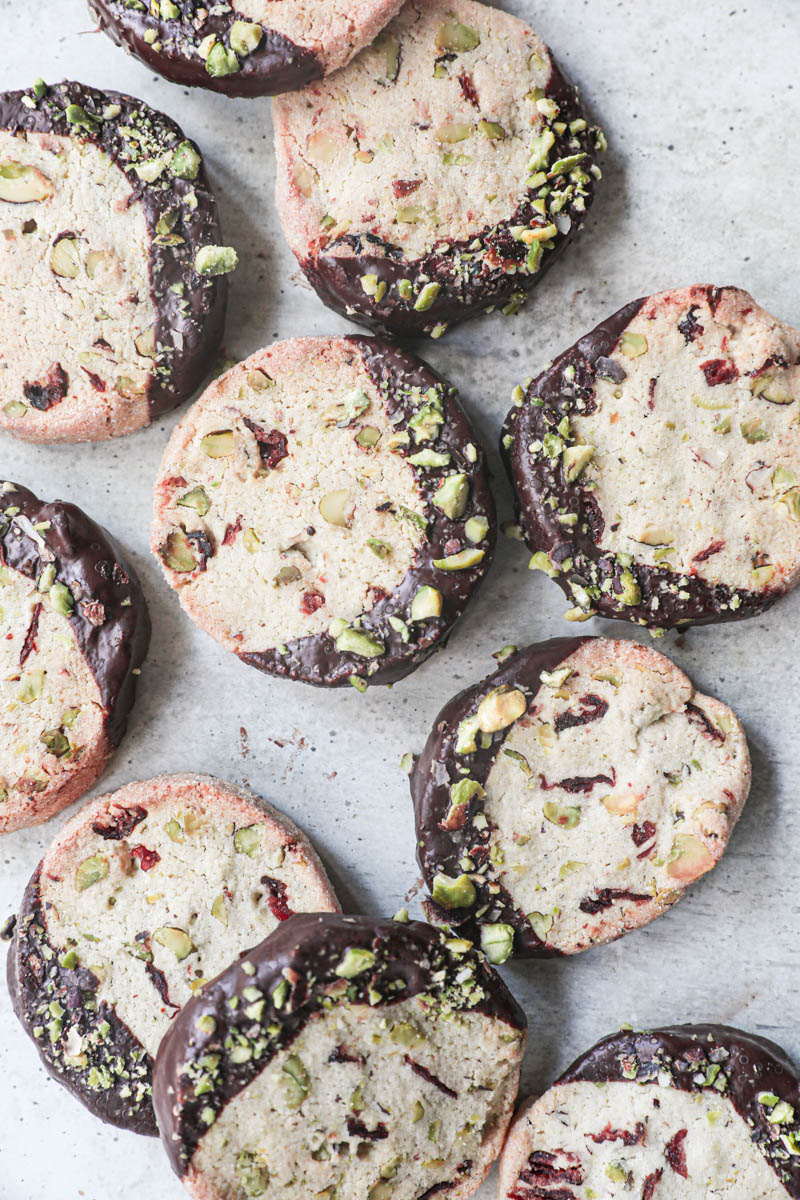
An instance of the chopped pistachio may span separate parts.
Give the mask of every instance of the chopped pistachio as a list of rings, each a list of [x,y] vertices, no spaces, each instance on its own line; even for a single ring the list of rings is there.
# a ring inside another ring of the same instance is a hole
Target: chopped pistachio
[[[106,878],[109,871],[109,864],[108,859],[98,854],[84,860],[77,866],[75,879],[77,891],[81,892]]]
[[[376,956],[373,951],[358,947],[349,947],[334,972],[339,977],[350,979],[368,970],[374,966],[376,961]]]
[[[485,555],[485,551],[477,549],[465,549],[455,554],[433,560],[434,567],[448,572],[469,569],[480,564]]]
[[[412,600],[410,612],[410,621],[415,622],[441,617],[443,606],[443,598],[441,592],[430,586],[425,585],[418,588]]]
[[[232,272],[238,266],[238,256],[232,247],[219,245],[205,245],[198,250],[195,256],[194,263],[195,270],[200,274],[206,276],[216,276]]]
[[[489,923],[481,926],[481,947],[491,963],[497,965],[504,963],[509,957],[513,948],[514,931],[511,925],[501,923],[493,924]]]
[[[432,897],[435,902],[446,909],[463,908],[470,907],[478,896],[475,887],[468,875],[462,874],[454,879],[442,873],[438,873],[434,878],[432,890]]]

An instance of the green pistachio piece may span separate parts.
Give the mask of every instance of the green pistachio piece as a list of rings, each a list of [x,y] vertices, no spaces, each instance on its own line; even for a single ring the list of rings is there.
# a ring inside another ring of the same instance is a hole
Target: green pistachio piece
[[[398,1169],[403,1160],[403,1155],[396,1155],[380,1168],[380,1172],[381,1178],[387,1180],[395,1177]]]
[[[455,748],[455,752],[460,755],[475,753],[477,749],[476,736],[480,729],[478,718],[476,714],[461,721],[458,727]]]
[[[211,915],[222,924],[228,926],[228,912],[226,900],[224,894],[220,894],[213,901],[211,907]]]
[[[477,895],[476,888],[471,880],[466,874],[462,874],[455,878],[450,877],[442,873],[438,873],[434,878],[432,890],[432,899],[445,909],[468,908],[475,902]]]
[[[154,931],[153,938],[156,942],[174,953],[177,961],[183,961],[195,948],[187,932],[177,927],[163,926]]]
[[[44,684],[45,674],[44,670],[33,670],[22,675],[16,695],[17,702],[26,703],[32,703],[41,696]]]
[[[441,559],[435,559],[432,564],[437,568],[448,572],[469,569],[480,564],[485,556],[485,551],[478,549],[465,549],[457,553]]]
[[[425,284],[421,290],[414,304],[414,310],[418,312],[423,312],[430,309],[438,296],[440,289],[440,283],[432,281]]]
[[[749,444],[755,444],[762,441],[768,440],[770,435],[763,427],[760,418],[755,417],[740,423],[740,432],[745,441]]]
[[[323,496],[318,505],[319,511],[324,520],[330,524],[340,527],[349,528],[352,522],[353,512],[349,490],[345,488],[332,491]]]
[[[246,57],[257,48],[263,38],[263,27],[258,23],[236,20],[231,27],[229,37],[231,49],[239,56]]]
[[[282,1084],[288,1107],[293,1110],[299,1108],[308,1094],[310,1085],[309,1075],[304,1065],[298,1055],[292,1054],[282,1068]]]
[[[409,456],[407,460],[411,465],[423,468],[440,468],[448,465],[450,461],[450,455],[446,452],[439,452],[429,449],[425,449]]]
[[[336,639],[336,649],[342,653],[348,653],[367,658],[376,658],[385,653],[385,645],[377,639],[359,630],[348,627],[341,632]]]
[[[476,717],[480,730],[485,733],[494,733],[508,727],[518,720],[527,711],[527,699],[522,691],[505,686],[491,690],[483,699],[478,706]]]
[[[628,570],[623,570],[620,576],[621,591],[614,593],[615,599],[620,603],[627,606],[633,606],[638,605],[641,601],[641,590],[639,585],[632,573]]]
[[[48,177],[35,167],[11,161],[0,162],[0,200],[12,203],[40,202],[50,197],[54,191],[54,186]]]
[[[375,555],[381,559],[385,559],[389,557],[391,553],[391,547],[385,542],[376,538],[368,538],[365,543],[372,551]]]
[[[505,129],[499,123],[482,119],[478,123],[478,128],[481,133],[488,138],[494,140],[503,140],[507,135]]]
[[[350,979],[372,968],[377,960],[374,951],[358,947],[349,947],[334,972],[339,977]]]
[[[75,879],[77,891],[81,892],[106,878],[109,871],[109,864],[108,859],[100,855],[95,855],[82,861],[77,867]]]
[[[426,1042],[426,1037],[418,1027],[411,1022],[399,1022],[393,1026],[388,1039],[393,1043],[401,1045],[408,1049],[418,1048]]]
[[[175,529],[168,536],[165,542],[159,549],[159,553],[166,565],[174,571],[182,573],[192,572],[196,569],[197,563],[192,550],[191,544],[183,530]]]
[[[433,439],[438,435],[439,429],[444,422],[444,418],[438,403],[425,403],[410,419],[408,424],[413,433],[416,443]]]
[[[558,574],[558,569],[547,554],[543,551],[537,551],[532,556],[529,562],[528,566],[530,570],[537,570],[541,571],[551,578],[555,578]]]
[[[798,486],[798,479],[794,472],[788,468],[780,465],[773,473],[771,480],[773,490],[777,493],[782,493]]]
[[[402,299],[407,300],[411,300],[413,293],[413,287],[411,281],[407,279],[400,279],[396,285],[398,292]]]
[[[594,455],[595,447],[588,445],[574,445],[565,447],[562,451],[562,457],[566,482],[570,483],[578,479]]]
[[[9,418],[16,419],[20,418],[26,415],[28,411],[28,406],[17,400],[12,400],[3,406],[3,411]]]
[[[485,517],[477,516],[468,519],[464,527],[464,531],[467,539],[475,544],[479,543],[484,540],[489,530],[489,522]]]
[[[545,941],[547,933],[551,930],[554,922],[553,916],[549,914],[543,914],[539,912],[532,912],[527,915],[527,919],[533,929],[535,934],[541,941]]]
[[[376,81],[382,86],[386,86],[395,81],[398,75],[400,60],[400,43],[396,36],[385,29],[375,41],[372,48],[380,57],[380,66]]]
[[[238,256],[232,247],[217,245],[207,245],[200,248],[195,255],[194,266],[198,273],[205,276],[216,276],[232,272],[238,266]]]
[[[480,43],[480,36],[475,29],[457,20],[455,16],[450,15],[439,27],[436,34],[436,47],[441,51],[459,54],[474,50]]]
[[[261,824],[257,823],[249,826],[240,828],[235,831],[233,840],[236,852],[241,853],[253,858],[262,845],[263,837],[263,828]]]
[[[794,397],[775,375],[766,373],[751,381],[750,390],[754,397],[761,397],[771,403],[781,405],[793,403]]]
[[[437,141],[444,144],[454,144],[467,139],[473,134],[473,127],[471,123],[455,122],[449,122],[441,125],[437,128],[434,135]]]
[[[552,801],[544,804],[543,812],[546,819],[551,823],[565,829],[573,829],[579,824],[581,817],[581,809],[575,806],[565,805]]]
[[[415,622],[440,617],[442,613],[443,599],[441,592],[431,586],[421,586],[417,590],[412,600],[410,612],[410,621]]]
[[[229,456],[235,451],[235,435],[233,430],[218,430],[205,435],[200,442],[200,448],[205,455],[213,459],[217,459]]]
[[[454,474],[446,478],[441,484],[433,496],[433,503],[451,519],[455,520],[463,516],[469,497],[469,480],[465,474]]]
[[[80,251],[77,239],[70,237],[63,237],[58,240],[53,248],[50,259],[50,267],[53,273],[61,277],[73,279],[78,276],[80,269]]]
[[[504,963],[509,957],[513,948],[514,931],[511,925],[500,923],[495,924],[486,924],[481,927],[481,947],[491,963],[497,965]]]
[[[266,1192],[269,1185],[270,1175],[268,1168],[255,1151],[241,1150],[236,1158],[234,1168],[237,1180],[245,1195],[249,1198],[255,1198],[263,1196]]]
[[[205,491],[202,487],[198,486],[186,493],[176,501],[179,506],[190,508],[194,510],[201,516],[206,515],[210,507],[210,503],[207,495]]]
[[[58,757],[63,757],[68,754],[71,748],[68,740],[64,734],[58,729],[44,731],[40,736],[40,740],[46,747],[48,752]]]
[[[170,162],[170,172],[177,177],[192,180],[197,177],[201,163],[201,156],[191,142],[184,140],[176,148],[172,155]]]
[[[68,123],[84,129],[91,134],[96,133],[100,127],[99,121],[88,113],[82,106],[73,103],[68,105],[65,110],[65,116]]]
[[[648,349],[648,342],[644,335],[628,331],[626,331],[622,336],[619,347],[622,354],[629,358],[633,359],[644,355]]]
[[[541,134],[534,138],[531,148],[531,157],[527,166],[530,172],[540,171],[548,167],[550,152],[555,143],[555,135],[551,129],[545,128]]]
[[[365,426],[358,432],[355,439],[358,445],[365,448],[369,448],[376,445],[380,439],[382,433],[377,427]]]
[[[68,617],[73,613],[75,606],[74,598],[70,589],[66,584],[60,583],[54,583],[49,590],[48,596],[51,608],[61,615]]]
[[[215,42],[206,57],[206,71],[212,77],[222,77],[239,72],[240,65],[235,53],[219,42]]]

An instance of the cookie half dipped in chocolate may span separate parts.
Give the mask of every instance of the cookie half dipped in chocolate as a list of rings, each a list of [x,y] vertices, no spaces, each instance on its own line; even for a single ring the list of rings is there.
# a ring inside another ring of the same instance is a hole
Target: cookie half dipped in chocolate
[[[0,427],[31,442],[97,441],[138,430],[189,397],[211,366],[222,337],[227,289],[224,276],[236,263],[235,251],[222,245],[216,209],[198,149],[169,118],[136,99],[70,82],[49,87],[39,81],[30,90],[0,94],[0,316],[3,330],[3,360],[0,364]]]
[[[607,1037],[578,1059],[548,1092],[524,1105],[513,1124],[500,1161],[499,1200],[582,1200],[584,1196],[610,1197],[635,1196],[647,1200],[679,1196],[684,1200],[787,1200],[800,1196],[800,1076],[783,1050],[767,1039],[721,1025],[686,1025],[640,1032],[623,1032]]]
[[[290,820],[252,794],[204,775],[183,774],[140,781],[91,802],[65,827],[48,850],[26,889],[9,953],[8,976],[15,1012],[36,1044],[47,1071],[104,1121],[142,1133],[156,1134],[151,1095],[152,1066],[160,1041],[183,1004],[220,970],[259,942],[296,911],[336,911],[339,907],[319,859],[307,839]]]
[[[472,0],[410,0],[378,39],[334,78],[273,102],[277,159],[277,205],[287,239],[309,281],[327,306],[368,327],[401,335],[442,334],[448,325],[489,307],[512,314],[579,229],[592,202],[600,170],[595,160],[605,143],[601,131],[589,127],[577,95],[538,36],[516,17]]]
[[[761,613],[796,584],[800,566],[800,334],[771,316],[740,288],[699,286],[662,293],[627,305],[558,357],[546,371],[515,392],[515,405],[507,418],[502,443],[517,498],[521,528],[534,554],[530,564],[555,580],[574,604],[567,617],[580,621],[595,613],[658,628],[731,620]]]
[[[165,77],[183,86],[198,86],[231,96],[248,97],[270,95],[299,88],[344,66],[362,48],[370,43],[400,8],[403,0],[236,0],[236,4],[200,4],[193,0],[155,0],[148,5],[128,0],[89,0],[89,8],[101,28],[117,43]]]
[[[154,1072],[154,1102],[162,1139],[171,1163],[192,1196],[204,1200],[257,1195],[269,1200],[303,1200],[334,1195],[340,1200],[389,1200],[391,1196],[432,1197],[441,1193],[464,1200],[477,1190],[500,1150],[513,1109],[525,1043],[526,1019],[499,977],[468,942],[418,922],[402,923],[364,917],[302,915],[291,918],[241,961],[224,972],[184,1008],[161,1045]]]
[[[491,960],[500,963],[510,956],[568,955],[617,938],[659,916],[720,859],[748,795],[751,763],[742,727],[732,710],[715,699],[696,693],[688,677],[663,655],[627,640],[556,639],[513,653],[493,676],[459,694],[439,713],[424,751],[410,772],[420,863],[431,894],[430,913],[480,940]]]
[[[0,650],[0,833],[45,821],[83,794],[98,778],[123,737],[134,700],[136,679],[150,640],[150,623],[145,599],[136,576],[112,537],[74,505],[60,501],[45,503],[18,484],[0,482],[0,602],[4,630]]]
[[[369,337],[293,339],[259,351],[211,385],[175,429],[165,452],[157,482],[152,547],[191,619],[244,661],[270,673],[325,686],[393,682],[413,670],[444,640],[490,565],[495,543],[495,517],[482,451],[451,387],[419,360],[387,342]]]

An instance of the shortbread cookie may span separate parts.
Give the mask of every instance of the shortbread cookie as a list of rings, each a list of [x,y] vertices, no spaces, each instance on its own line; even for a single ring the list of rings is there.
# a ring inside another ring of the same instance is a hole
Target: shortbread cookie
[[[411,773],[420,863],[432,896],[431,913],[480,939],[492,962],[502,962],[510,955],[570,954],[616,938],[660,915],[720,859],[749,792],[750,762],[744,731],[732,710],[715,699],[695,693],[689,678],[663,655],[632,642],[590,638],[558,639],[529,647],[511,656],[493,676],[459,694],[439,713],[426,746]]]
[[[186,399],[199,384],[213,360],[222,335],[226,296],[225,273],[235,266],[235,251],[221,245],[216,206],[208,185],[198,149],[170,119],[134,98],[69,82],[48,87],[40,81],[26,91],[0,94],[0,319],[4,331],[0,365],[0,426],[26,440],[37,442],[95,441],[135,431]]]
[[[0,609],[4,621],[0,652],[0,833],[45,821],[84,793],[101,773],[124,734],[134,698],[136,678],[149,644],[150,624],[145,600],[136,576],[111,537],[74,505],[60,501],[45,504],[20,485],[0,482]]]
[[[339,907],[323,868],[309,842],[291,821],[253,795],[207,776],[183,774],[137,782],[94,801],[78,813],[54,841],[27,887],[9,956],[9,980],[16,1013],[36,1043],[46,1069],[102,1120],[143,1133],[156,1134],[151,1095],[151,1070],[160,1041],[182,1005],[214,975],[261,940],[296,911],[335,911]]]
[[[594,158],[605,142],[599,130],[589,128],[574,88],[564,78],[544,43],[518,18],[471,0],[410,0],[378,39],[337,76],[273,104],[278,162],[277,203],[287,239],[308,279],[326,304],[361,324],[402,334],[441,333],[451,323],[491,306],[512,314],[583,223],[600,172]]]
[[[326,686],[394,682],[418,666],[446,636],[490,564],[495,542],[495,518],[482,452],[451,388],[414,356],[383,341],[367,337],[292,339],[258,352],[213,383],[175,429],[166,449],[157,482],[152,547],[187,612],[196,623],[246,662],[271,673]]]
[[[557,581],[575,606],[568,615],[577,620],[595,613],[657,627],[730,620],[760,613],[796,584],[800,567],[800,334],[766,313],[741,289],[700,286],[664,293],[628,304],[565,352],[524,390],[518,387],[502,441],[517,496],[522,529],[534,555],[530,563]]]
[[[307,1200],[311,1196],[353,1200],[432,1197],[441,1193],[461,1200],[476,1191],[500,1150],[516,1096],[525,1041],[526,1019],[503,983],[470,944],[418,922],[405,924],[363,917],[307,916],[295,916],[186,1006],[162,1043],[154,1072],[154,1101],[161,1135],[170,1160],[192,1196],[205,1200],[262,1195],[266,1200]]]
[[[784,1200],[800,1196],[800,1083],[797,1070],[780,1047],[760,1037],[719,1025],[688,1025],[636,1033],[623,1032],[606,1038],[580,1058],[541,1099],[528,1101],[515,1119],[500,1161],[499,1200],[582,1200],[586,1197],[640,1197],[645,1200]]]
[[[400,8],[403,0],[236,0],[235,4],[212,5],[191,0],[156,0],[148,5],[127,0],[89,0],[89,8],[101,27],[116,42],[171,81],[188,86],[199,86],[232,96],[270,95],[302,87],[345,65],[363,47],[369,44]]]

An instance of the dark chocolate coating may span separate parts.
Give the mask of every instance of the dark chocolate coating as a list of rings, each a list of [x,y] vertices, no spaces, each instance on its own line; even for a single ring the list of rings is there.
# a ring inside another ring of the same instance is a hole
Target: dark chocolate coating
[[[0,515],[0,563],[35,581],[49,564],[55,567],[55,581],[68,586],[75,602],[69,621],[78,644],[96,682],[103,700],[105,729],[112,746],[118,745],[126,731],[128,716],[135,700],[136,672],[146,656],[151,628],[146,602],[137,577],[110,535],[74,505],[61,501],[42,503],[27,489],[17,484],[3,494]],[[16,509],[35,526],[49,521],[49,527],[38,530],[41,545],[22,529],[8,509]]]
[[[605,519],[583,478],[567,483],[561,455],[552,460],[545,455],[532,456],[528,449],[573,412],[588,414],[594,411],[596,378],[620,370],[619,363],[605,361],[647,299],[630,302],[556,358],[552,365],[530,383],[523,404],[510,410],[503,429],[501,450],[516,496],[518,518],[530,550],[545,552],[557,567],[571,559],[570,570],[560,570],[555,580],[574,604],[570,584],[591,588],[592,610],[601,616],[628,620],[643,625],[661,628],[735,620],[765,612],[778,596],[746,592],[667,569],[634,562],[625,569],[614,555],[599,548]],[[638,604],[621,603],[623,570],[629,571],[641,591]],[[571,528],[559,523],[557,511],[577,514],[577,521]],[[602,582],[611,580],[609,590],[602,590]],[[650,605],[655,597],[659,601],[655,611]],[[712,308],[714,288],[708,288]],[[540,405],[531,404],[533,397],[544,402]],[[739,607],[730,607],[736,595]]]
[[[131,128],[145,135],[147,149],[144,158],[166,153],[185,143],[199,156],[196,145],[188,141],[176,123],[135,98],[114,92],[104,92],[72,81],[51,86],[40,100],[32,90],[0,93],[0,127],[13,133],[50,133],[92,143],[104,151],[126,175],[134,189],[131,202],[141,202],[151,240],[149,266],[152,298],[156,313],[155,336],[156,346],[163,347],[151,371],[147,396],[152,420],[184,401],[198,387],[214,361],[223,333],[228,286],[224,276],[203,277],[194,270],[194,257],[201,246],[220,243],[221,237],[216,204],[201,161],[195,179],[185,179],[165,172],[153,183],[142,182],[134,168],[137,143],[124,135],[122,128]],[[79,105],[99,124],[95,133],[65,119],[69,105]],[[158,223],[175,209],[180,204],[181,218],[170,235],[158,234]],[[118,115],[103,121],[103,111],[110,105],[121,107]],[[189,209],[183,201],[193,192],[197,206]],[[34,102],[34,108],[23,103],[23,98]],[[172,235],[183,240],[173,245]],[[181,285],[180,295],[171,289]]]
[[[167,20],[152,16],[146,4],[139,10],[129,7],[124,0],[89,0],[90,12],[115,43],[131,53],[170,81],[186,86],[201,87],[233,97],[250,97],[272,95],[297,89],[324,76],[323,65],[312,51],[267,28],[256,50],[239,60],[240,70],[229,75],[214,77],[207,72],[205,61],[197,53],[196,47],[205,37],[214,34],[219,42],[229,48],[230,30],[236,20],[247,20],[233,8],[224,14],[207,14],[198,32],[192,18],[200,6],[193,0],[176,0],[181,15]],[[154,39],[151,43],[145,39],[145,33]]]
[[[721,1101],[726,1098],[751,1128],[752,1139],[792,1198],[800,1196],[800,1156],[788,1154],[781,1141],[781,1134],[791,1134],[800,1141],[800,1074],[785,1052],[772,1041],[723,1025],[702,1024],[667,1027],[641,1032],[621,1032],[607,1037],[575,1061],[559,1079],[556,1085],[584,1081],[596,1083],[620,1081],[639,1086],[648,1082],[658,1083],[659,1071],[666,1069],[671,1077],[670,1087],[697,1094],[715,1086]],[[769,1110],[757,1102],[759,1093],[772,1093],[793,1106],[796,1115],[790,1123],[775,1125],[767,1120]],[[706,1082],[711,1067],[719,1067],[711,1083]],[[726,1086],[719,1087],[720,1074],[725,1076]]]
[[[53,948],[48,941],[46,912],[42,908],[40,888],[40,868],[36,869],[25,891],[7,961],[7,978],[14,1011],[35,1044],[45,1069],[102,1121],[142,1134],[158,1135],[151,1100],[152,1060],[139,1041],[105,1001],[97,1001],[98,978],[86,967],[67,968],[61,965],[62,952]],[[73,1030],[83,1038],[84,1065],[64,1061],[64,1038]],[[59,1036],[51,1039],[49,1024],[56,1020]],[[55,1018],[51,1004],[64,1011]]]
[[[399,416],[395,429],[405,430],[414,408],[399,392],[399,388],[441,388],[444,420],[435,442],[414,444],[404,449],[409,454],[429,446],[451,454],[449,467],[438,469],[412,468],[426,502],[427,533],[410,570],[392,594],[379,600],[360,622],[364,631],[378,636],[387,649],[381,657],[372,660],[336,650],[335,640],[327,633],[289,641],[284,655],[276,649],[241,654],[242,661],[274,674],[322,686],[347,686],[353,676],[371,683],[393,683],[417,668],[446,638],[491,564],[496,544],[496,524],[494,503],[488,481],[484,453],[450,386],[419,359],[387,340],[353,335],[347,339],[362,357],[370,377],[383,392],[389,419]],[[432,564],[452,552],[445,549],[446,542],[458,541],[458,549],[471,547],[464,533],[465,522],[477,514],[485,516],[490,528],[478,548],[486,551],[481,562],[471,568],[446,573]],[[470,496],[464,515],[453,521],[433,504],[433,496],[443,477],[455,469],[469,476]],[[426,585],[437,588],[443,596],[442,616],[410,624],[410,607],[417,588]],[[406,644],[388,622],[389,615],[408,623],[409,640]],[[476,447],[477,461],[469,462],[464,452],[467,445]]]
[[[527,197],[507,219],[459,240],[437,230],[436,247],[419,259],[406,260],[402,247],[388,243],[367,231],[345,234],[318,253],[301,262],[302,269],[325,305],[367,328],[400,336],[419,336],[439,324],[451,325],[488,307],[504,307],[516,297],[521,301],[557,260],[580,228],[594,197],[594,177],[585,186],[583,211],[574,206],[574,195],[560,212],[570,218],[570,229],[557,235],[553,248],[545,253],[537,273],[530,275],[489,266],[484,252],[473,253],[469,248],[477,237],[495,261],[524,263],[530,247],[513,237],[512,228],[530,223],[538,215],[533,206],[539,188],[529,188]],[[554,61],[545,94],[560,106],[559,121],[571,122],[584,116],[576,88],[570,84]],[[395,285],[402,279],[427,278],[440,284],[440,290],[432,306],[427,311],[415,312],[414,297],[403,300]],[[568,130],[554,135],[553,162],[577,153],[570,143],[576,139],[587,156],[581,165],[587,169],[596,155],[591,128],[572,136]],[[371,273],[388,286],[380,303],[365,295],[360,279]],[[456,255],[471,252],[471,260],[461,260],[461,270],[456,270]],[[340,248],[347,248],[347,257],[339,253]],[[370,252],[372,246],[382,253]],[[439,247],[449,247],[444,254]]]
[[[590,638],[579,637],[555,639],[527,647],[512,655],[493,675],[459,693],[439,712],[425,746],[410,774],[410,788],[414,805],[418,860],[428,889],[432,889],[434,877],[440,872],[454,878],[462,874],[460,860],[468,855],[476,865],[476,873],[470,875],[477,893],[474,903],[466,908],[445,910],[431,900],[427,902],[431,915],[458,928],[466,936],[479,942],[482,923],[506,923],[514,929],[513,953],[518,957],[550,957],[558,954],[537,936],[523,912],[515,906],[507,891],[493,879],[487,851],[492,830],[488,820],[484,828],[474,828],[474,817],[483,811],[480,797],[470,800],[464,825],[451,831],[441,827],[450,808],[450,785],[469,777],[484,786],[509,730],[505,729],[494,735],[490,746],[468,755],[455,753],[459,722],[474,714],[484,695],[503,685],[524,691],[530,705],[541,686],[540,672],[553,670]],[[468,775],[460,774],[458,767],[468,767]],[[486,907],[479,919],[474,913]]]
[[[204,1107],[216,1114],[259,1075],[279,1051],[291,1044],[312,1017],[322,1010],[330,988],[343,989],[344,983],[334,972],[348,948],[362,948],[376,953],[375,965],[347,981],[347,1002],[381,1007],[424,993],[445,998],[455,1009],[483,1013],[520,1031],[526,1030],[526,1017],[502,981],[478,952],[452,956],[446,946],[447,934],[420,922],[400,923],[389,920],[331,914],[299,914],[287,919],[245,958],[254,970],[247,974],[241,962],[229,967],[184,1006],[161,1042],[153,1075],[153,1101],[162,1140],[176,1174],[184,1175],[208,1125],[199,1118]],[[211,1078],[212,1085],[195,1098],[191,1074],[208,1053],[220,1058]],[[260,1047],[245,1064],[232,1062],[225,1042],[233,1033]],[[267,999],[258,1021],[246,1016],[245,988],[256,986]],[[197,1021],[206,1015],[214,1019],[213,1033],[199,1030]],[[274,1004],[275,990],[293,980],[279,1007]],[[382,1000],[369,999],[370,988],[380,992]],[[277,1034],[268,1035],[268,1026],[279,1026]],[[233,1009],[229,1004],[231,996],[240,1000]]]

